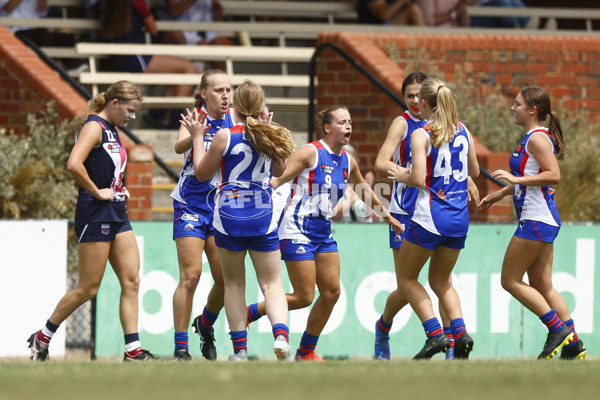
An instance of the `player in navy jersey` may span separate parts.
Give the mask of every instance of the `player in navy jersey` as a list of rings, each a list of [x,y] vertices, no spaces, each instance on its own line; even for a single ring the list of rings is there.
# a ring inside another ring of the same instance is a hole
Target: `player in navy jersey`
[[[352,132],[352,123],[349,111],[344,107],[337,106],[324,109],[319,116],[324,138],[306,145],[292,155],[282,176],[273,180],[273,187],[277,187],[293,179],[290,199],[285,209],[279,229],[280,248],[294,292],[287,295],[288,308],[292,310],[307,307],[313,302],[316,284],[319,290],[319,297],[314,304],[308,318],[307,326],[295,357],[297,361],[323,361],[315,352],[317,341],[337,301],[340,291],[340,261],[336,243],[332,236],[330,219],[335,205],[342,197],[348,182],[363,187],[356,190],[357,194],[400,233],[401,225],[383,207],[360,173],[357,161],[346,153],[342,147],[349,143]],[[248,307],[248,321],[252,322],[266,313],[265,303],[261,302]]]
[[[410,134],[426,124],[419,106],[419,93],[422,83],[427,77],[423,72],[415,72],[408,75],[404,80],[402,86],[403,99],[408,108],[403,114],[394,119],[387,133],[386,138],[378,154],[375,165],[379,172],[385,173],[396,164],[407,168],[411,161]],[[397,289],[390,293],[386,301],[384,312],[375,324],[376,339],[375,344],[375,355],[376,359],[386,360],[390,358],[389,335],[395,315],[406,305],[406,301]],[[392,215],[407,228],[413,215],[418,189],[399,182],[393,181],[393,186],[389,210]],[[393,252],[394,263],[396,272],[402,267],[402,262],[398,255],[405,233],[398,236],[394,231],[390,229],[390,247]],[[444,331],[451,341],[451,347],[446,353],[446,358],[453,359],[453,338],[449,321],[440,307]],[[478,190],[471,178],[469,176],[469,195],[478,202]],[[457,358],[461,357],[460,353]]]
[[[553,243],[560,229],[561,223],[554,199],[552,185],[560,182],[560,170],[557,158],[562,159],[566,148],[558,115],[552,109],[549,95],[542,88],[533,86],[522,89],[511,108],[516,124],[524,128],[525,136],[510,158],[510,171],[498,170],[492,173],[495,178],[502,179],[510,183],[506,187],[487,196],[480,201],[480,208],[486,208],[512,193],[519,225],[507,248],[502,266],[501,280],[502,286],[527,308],[538,316],[549,330],[547,340],[538,358],[551,359],[561,350],[561,359],[583,359],[586,355],[586,348],[578,337],[566,302],[552,284]],[[525,283],[522,278],[527,272],[529,282]],[[548,119],[548,128],[544,125]]]
[[[220,183],[216,177],[201,182],[195,177],[192,154],[192,137],[186,127],[182,125],[179,130],[175,150],[179,154],[184,153],[184,165],[178,182],[172,193],[174,212],[174,226],[173,237],[176,242],[180,273],[180,280],[173,296],[174,339],[175,343],[174,360],[191,360],[188,348],[188,329],[193,302],[193,297],[202,273],[202,255],[205,251],[209,263],[214,284],[207,297],[207,303],[202,313],[194,319],[193,325],[200,338],[202,355],[211,361],[217,358],[213,326],[223,305],[223,278],[212,226],[214,203],[214,194],[212,190]],[[212,139],[218,130],[236,125],[232,110],[229,106],[231,97],[231,86],[227,74],[219,70],[209,70],[203,74],[200,84],[194,94],[196,111],[207,118],[211,126],[207,132],[204,141],[206,151],[211,146]]]
[[[425,346],[414,358],[418,359],[429,358],[441,351],[449,349],[450,341],[434,314],[431,301],[426,291],[417,279],[424,264],[429,259],[429,284],[440,300],[441,307],[449,320],[455,342],[454,354],[465,359],[473,348],[473,341],[466,331],[458,296],[451,283],[451,273],[460,252],[464,245],[469,226],[468,201],[468,176],[476,177],[480,172],[471,135],[465,126],[459,122],[458,112],[452,91],[440,80],[428,78],[421,84],[419,107],[422,114],[427,120],[426,125],[411,134],[412,163],[409,169],[396,165],[388,171],[390,178],[418,189],[414,212],[399,251],[402,267],[396,271],[399,295],[404,298],[397,302],[408,301],[422,322],[427,338]]]
[[[182,121],[193,136],[194,148],[193,160],[195,174],[200,181],[208,179],[218,172],[222,182],[216,190],[214,218],[215,238],[221,260],[225,289],[225,307],[234,350],[233,361],[247,361],[246,309],[245,296],[245,270],[244,261],[247,251],[251,256],[259,284],[266,301],[275,339],[273,349],[279,360],[291,360],[289,344],[288,310],[281,279],[281,260],[277,230],[277,219],[273,212],[271,175],[279,176],[285,170],[285,162],[295,147],[290,132],[282,126],[270,122],[268,114],[264,121],[260,116],[265,108],[265,96],[261,87],[250,81],[246,81],[234,91],[233,104],[235,119],[243,122],[229,129],[222,129],[217,132],[209,149],[205,150],[205,131],[210,128],[210,122],[197,113],[189,113]]]
[[[138,299],[140,258],[136,240],[128,219],[126,204],[129,193],[126,188],[124,175],[127,155],[116,126],[124,126],[133,119],[143,100],[141,89],[130,82],[120,81],[109,87],[105,93],[100,93],[91,101],[90,106],[95,115],[89,115],[78,135],[66,166],[80,187],[75,216],[75,230],[79,243],[79,283],[61,299],[44,327],[28,339],[32,361],[43,361],[47,359],[49,342],[60,324],[82,304],[96,296],[108,261],[109,260],[121,285],[120,317],[125,337],[124,361],[141,361],[158,358],[141,347],[138,334]]]

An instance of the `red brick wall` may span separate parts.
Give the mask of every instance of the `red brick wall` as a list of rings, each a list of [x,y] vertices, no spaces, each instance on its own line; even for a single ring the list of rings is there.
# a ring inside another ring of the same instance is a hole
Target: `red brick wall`
[[[54,101],[56,110],[61,117],[71,120],[77,116],[84,118],[89,112],[87,102],[13,35],[5,28],[0,26],[0,127],[4,128],[17,134],[27,134],[26,118],[28,114],[41,112],[49,101]],[[128,202],[130,218],[136,220],[146,220],[151,219],[152,195],[151,183],[152,169],[152,150],[146,146],[138,146],[123,138],[129,155],[126,173],[131,198]]]
[[[445,81],[453,81],[461,68],[466,79],[472,78],[488,84],[480,86],[481,95],[495,91],[501,85],[503,94],[507,95],[507,105],[523,86],[540,85],[548,91],[554,102],[563,97],[570,98],[563,104],[569,108],[581,108],[589,110],[596,118],[600,113],[600,37],[521,35],[516,34],[486,35],[474,34],[412,34],[332,33],[320,35],[318,44],[333,43],[339,46],[400,97],[407,66],[415,65],[415,55],[422,54],[427,65],[434,65]],[[402,110],[333,50],[322,51],[317,68],[318,85],[317,100],[319,106],[345,105],[349,108],[354,124],[352,144],[358,151],[361,170],[373,170],[377,152],[391,122]],[[480,164],[490,172],[498,168],[508,168],[509,154],[492,153],[479,143],[476,148]],[[491,221],[512,220],[512,206],[508,198],[504,204],[490,208],[489,213],[481,214],[473,210],[472,219]],[[477,182],[482,196],[498,187],[492,183],[480,178]],[[397,59],[397,64],[390,59],[387,52],[391,47]],[[385,181],[385,177],[378,175],[377,181]]]

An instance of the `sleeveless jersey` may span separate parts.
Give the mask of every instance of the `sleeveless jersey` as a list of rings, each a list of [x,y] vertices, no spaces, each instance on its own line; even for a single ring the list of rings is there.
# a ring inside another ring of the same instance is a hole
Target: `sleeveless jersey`
[[[408,186],[403,183],[393,181],[393,186],[389,209],[390,213],[409,215],[413,214],[418,191],[417,188]],[[392,161],[398,165],[403,167],[408,168],[412,159],[410,143],[410,137],[411,133],[425,125],[426,121],[417,119],[408,111],[396,118],[402,118],[406,120],[407,126],[406,130],[403,135],[400,143],[393,155]]]
[[[539,221],[552,226],[560,226],[561,222],[554,199],[555,190],[550,185],[541,187],[539,186],[528,186],[516,184],[514,188],[513,200],[518,220],[521,221],[530,220]],[[554,144],[548,133],[548,128],[537,128],[529,131],[520,144],[514,151],[510,160],[510,166],[512,174],[518,177],[536,175],[542,171],[539,164],[532,154],[529,153],[527,149],[528,143],[533,134],[542,134],[548,139],[554,148]]]
[[[291,190],[290,201],[285,211],[279,230],[279,239],[295,239],[303,241],[318,241],[326,239],[331,236],[331,224],[330,219],[333,214],[333,208],[342,197],[346,187],[350,171],[350,157],[344,150],[338,155],[333,153],[331,149],[322,140],[307,144],[316,148],[316,159],[314,165],[302,171],[298,177],[293,181]]]
[[[255,236],[268,234],[276,230],[278,219],[273,213],[272,190],[271,180],[272,174],[272,161],[259,154],[244,136],[244,125],[238,125],[228,129],[228,140],[223,155],[220,170],[217,174],[222,180],[217,193],[213,224],[214,228],[224,234],[232,236]]]
[[[214,177],[207,181],[199,182],[196,177],[193,166],[193,149],[191,148],[185,152],[184,157],[185,162],[178,182],[171,194],[172,198],[182,203],[191,204],[207,211],[214,209],[214,196],[210,195],[212,190],[221,183]],[[230,108],[221,120],[210,117],[204,106],[200,109],[196,110],[206,117],[211,126],[204,136],[205,149],[207,152],[211,145],[215,134],[221,129],[229,128],[236,125],[233,115],[233,110]]]
[[[458,130],[452,140],[443,144],[440,148],[436,148],[431,145],[431,133],[425,126],[412,134],[426,134],[429,143],[427,155],[427,171],[425,185],[419,188],[414,214],[412,220],[420,225],[425,229],[435,234],[452,237],[461,237],[467,235],[469,223],[467,179],[468,175],[468,151],[471,144],[467,128],[460,122],[457,127]]]
[[[128,220],[126,205],[126,199],[123,191],[124,183],[124,173],[127,160],[127,155],[118,133],[117,127],[109,123],[98,115],[89,115],[84,124],[91,123],[98,123],[102,129],[102,142],[100,146],[92,149],[84,162],[84,166],[90,178],[99,189],[111,188],[114,193],[114,199],[110,201],[97,200],[92,194],[80,186],[75,215],[75,226],[80,226],[91,223],[110,222],[124,222]]]

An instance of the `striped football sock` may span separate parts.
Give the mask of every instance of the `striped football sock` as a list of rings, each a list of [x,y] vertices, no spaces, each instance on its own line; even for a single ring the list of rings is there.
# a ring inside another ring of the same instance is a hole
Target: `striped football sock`
[[[200,329],[205,330],[212,330],[214,324],[218,317],[219,313],[213,313],[206,308],[206,306],[205,306],[202,314],[200,320]]]
[[[570,320],[564,321],[564,325],[565,324],[570,328],[574,335],[573,341],[566,346],[567,347],[569,347],[574,346],[579,339],[579,338],[575,329],[573,319],[568,319]]]
[[[276,338],[281,335],[285,337],[286,341],[290,342],[289,341],[289,329],[287,325],[282,323],[278,323],[278,324],[273,325],[272,330],[274,338]]]
[[[550,332],[557,332],[563,329],[563,322],[557,315],[554,309],[551,309],[549,312],[541,316],[540,319],[547,327]]]
[[[239,353],[242,350],[247,350],[247,332],[248,331],[245,330],[241,331],[230,331],[231,341],[232,339],[233,349],[235,354]]]
[[[451,328],[453,336],[455,340],[458,340],[462,334],[466,332],[466,329],[465,324],[463,318],[457,318],[451,321]]]
[[[426,334],[428,338],[437,338],[441,336],[443,332],[442,328],[437,318],[434,317],[422,323],[423,326]]]
[[[303,334],[298,351],[300,355],[304,356],[311,352],[315,350],[319,337],[318,335],[313,335],[309,334],[305,331]]]
[[[188,332],[175,332],[174,337],[175,346],[175,350],[184,349],[188,349],[189,346],[188,341]]]

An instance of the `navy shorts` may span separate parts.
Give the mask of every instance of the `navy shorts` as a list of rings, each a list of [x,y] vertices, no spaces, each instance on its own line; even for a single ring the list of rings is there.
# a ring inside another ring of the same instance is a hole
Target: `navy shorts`
[[[92,223],[80,226],[74,227],[79,243],[90,242],[113,241],[117,234],[132,230],[129,220],[124,222],[110,222]]]
[[[403,226],[405,230],[402,234],[398,235],[395,232],[392,226],[389,226],[389,232],[390,248],[394,249],[395,248],[400,248],[403,240],[405,236],[412,217],[411,215],[400,214],[394,213],[390,213],[392,217],[398,220]]]
[[[539,221],[527,220],[520,222],[514,236],[525,239],[547,242],[548,243],[553,243],[558,234],[560,227],[549,225]]]
[[[414,244],[434,251],[438,246],[442,246],[459,250],[465,247],[466,236],[454,237],[438,235],[428,231],[415,222],[411,221],[408,228],[405,230],[404,239]]]
[[[214,235],[214,229],[212,223],[213,215],[213,211],[199,208],[174,200],[173,203],[174,210],[173,233],[173,239],[180,237],[197,237],[206,240],[207,236],[211,236]]]
[[[149,63],[152,58],[152,55],[113,55],[112,58],[113,68],[115,71],[128,72],[145,72]]]
[[[338,252],[337,243],[331,236],[326,239],[318,242],[312,242],[307,240],[289,239],[284,239],[280,240],[280,245],[282,256],[282,260],[289,261],[315,260],[315,253],[321,253]]]
[[[217,246],[230,251],[239,251],[250,250],[264,252],[279,250],[279,242],[277,230],[265,235],[249,236],[233,236],[227,235],[215,230],[215,242]]]

